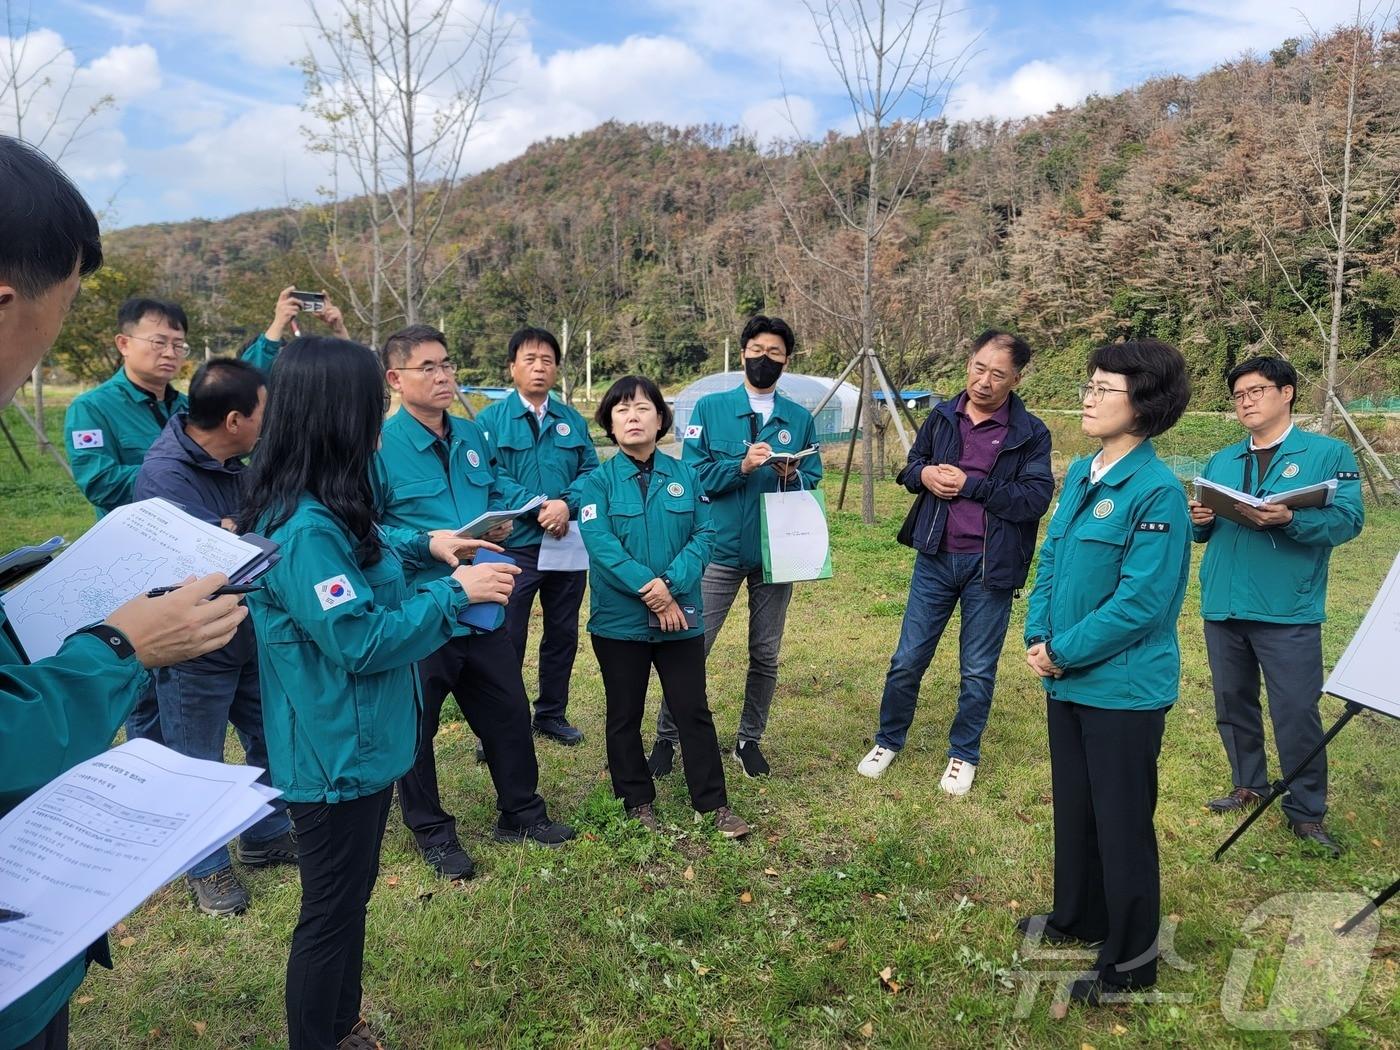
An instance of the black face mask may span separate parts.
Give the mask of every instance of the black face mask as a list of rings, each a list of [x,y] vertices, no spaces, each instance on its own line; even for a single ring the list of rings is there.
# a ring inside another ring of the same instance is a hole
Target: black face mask
[[[745,358],[744,365],[746,378],[755,388],[764,389],[772,387],[778,380],[784,368],[785,363],[776,361],[765,355],[757,358]]]

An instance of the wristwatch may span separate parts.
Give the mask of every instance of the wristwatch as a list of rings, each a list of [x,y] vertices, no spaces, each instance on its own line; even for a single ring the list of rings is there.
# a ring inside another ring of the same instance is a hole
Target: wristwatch
[[[135,650],[127,638],[120,630],[103,622],[98,622],[87,626],[75,632],[74,635],[90,634],[99,639],[111,649],[120,658],[124,659],[135,655]]]

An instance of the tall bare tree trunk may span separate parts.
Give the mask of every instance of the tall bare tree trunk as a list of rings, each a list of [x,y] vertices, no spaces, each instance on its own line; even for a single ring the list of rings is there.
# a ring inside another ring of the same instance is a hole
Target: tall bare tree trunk
[[[1353,44],[1353,53],[1349,75],[1348,103],[1345,130],[1338,230],[1332,294],[1332,306],[1326,375],[1327,391],[1322,412],[1321,425],[1322,434],[1330,434],[1333,426],[1334,400],[1339,396],[1336,391],[1346,254],[1351,172],[1351,160],[1354,130],[1355,101],[1360,44],[1360,22],[1359,13]]]

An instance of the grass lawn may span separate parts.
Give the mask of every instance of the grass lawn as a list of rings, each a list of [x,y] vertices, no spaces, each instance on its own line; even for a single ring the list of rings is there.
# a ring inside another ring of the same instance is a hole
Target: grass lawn
[[[937,791],[958,679],[954,627],[930,669],[908,749],[878,783],[858,777],[854,765],[871,745],[884,673],[898,634],[913,553],[892,541],[909,497],[886,481],[878,487],[879,525],[860,524],[858,495],[832,517],[836,579],[796,588],[766,748],[777,775],[748,782],[727,762],[733,807],[756,827],[746,844],[727,844],[693,821],[680,775],[662,783],[657,807],[667,833],[652,837],[625,823],[607,784],[602,748],[604,694],[590,647],[580,647],[570,714],[589,738],[576,750],[540,742],[541,789],[555,815],[578,825],[583,837],[559,853],[490,843],[494,798],[464,722],[449,720],[436,741],[444,794],[482,874],[461,887],[434,880],[394,814],[369,919],[365,996],[369,1014],[395,1048],[466,1047],[1197,1046],[1400,1046],[1399,910],[1387,911],[1360,995],[1347,1012],[1320,1032],[1246,1031],[1222,1014],[1221,990],[1236,951],[1258,952],[1240,1010],[1263,1010],[1285,963],[1288,917],[1242,926],[1255,908],[1279,894],[1302,891],[1377,893],[1400,872],[1400,779],[1394,774],[1400,725],[1371,714],[1355,720],[1330,747],[1332,830],[1349,848],[1340,861],[1324,860],[1289,835],[1275,809],[1219,864],[1210,855],[1235,822],[1203,812],[1202,801],[1229,788],[1228,766],[1216,732],[1194,584],[1182,617],[1183,683],[1163,744],[1159,817],[1164,913],[1175,927],[1173,964],[1162,966],[1161,1001],[1050,1016],[1048,986],[1021,1017],[1019,971],[1073,969],[1073,963],[1023,958],[1013,919],[1049,907],[1052,887],[1051,812],[1043,694],[1024,667],[1019,642],[1025,599],[1017,601],[975,790],[957,801]],[[299,893],[294,870],[245,873],[255,902],[247,916],[224,922],[195,914],[180,882],[159,893],[115,931],[116,972],[94,971],[74,1000],[75,1047],[275,1047],[284,1043],[282,976]],[[35,470],[27,477],[0,447],[0,521],[5,548],[62,533],[73,539],[92,521],[88,507],[53,463],[39,461],[12,411],[7,419]],[[1334,555],[1324,646],[1329,664],[1339,656],[1400,545],[1400,511],[1370,509],[1366,532]],[[737,606],[710,662],[710,695],[722,739],[732,741],[743,689],[745,612]],[[1321,980],[1327,957],[1302,959]],[[1325,698],[1323,720],[1335,719],[1342,704]]]

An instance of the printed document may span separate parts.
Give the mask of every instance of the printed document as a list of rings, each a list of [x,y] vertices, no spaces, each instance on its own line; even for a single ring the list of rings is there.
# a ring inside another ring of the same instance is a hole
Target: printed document
[[[536,509],[546,501],[546,497],[542,494],[535,497],[519,508],[511,510],[488,511],[480,515],[457,530],[456,535],[460,537],[479,538],[499,525]]]
[[[539,550],[537,566],[540,571],[585,571],[589,565],[588,556],[577,523],[571,521],[564,536],[558,539],[546,532],[543,536]]]

